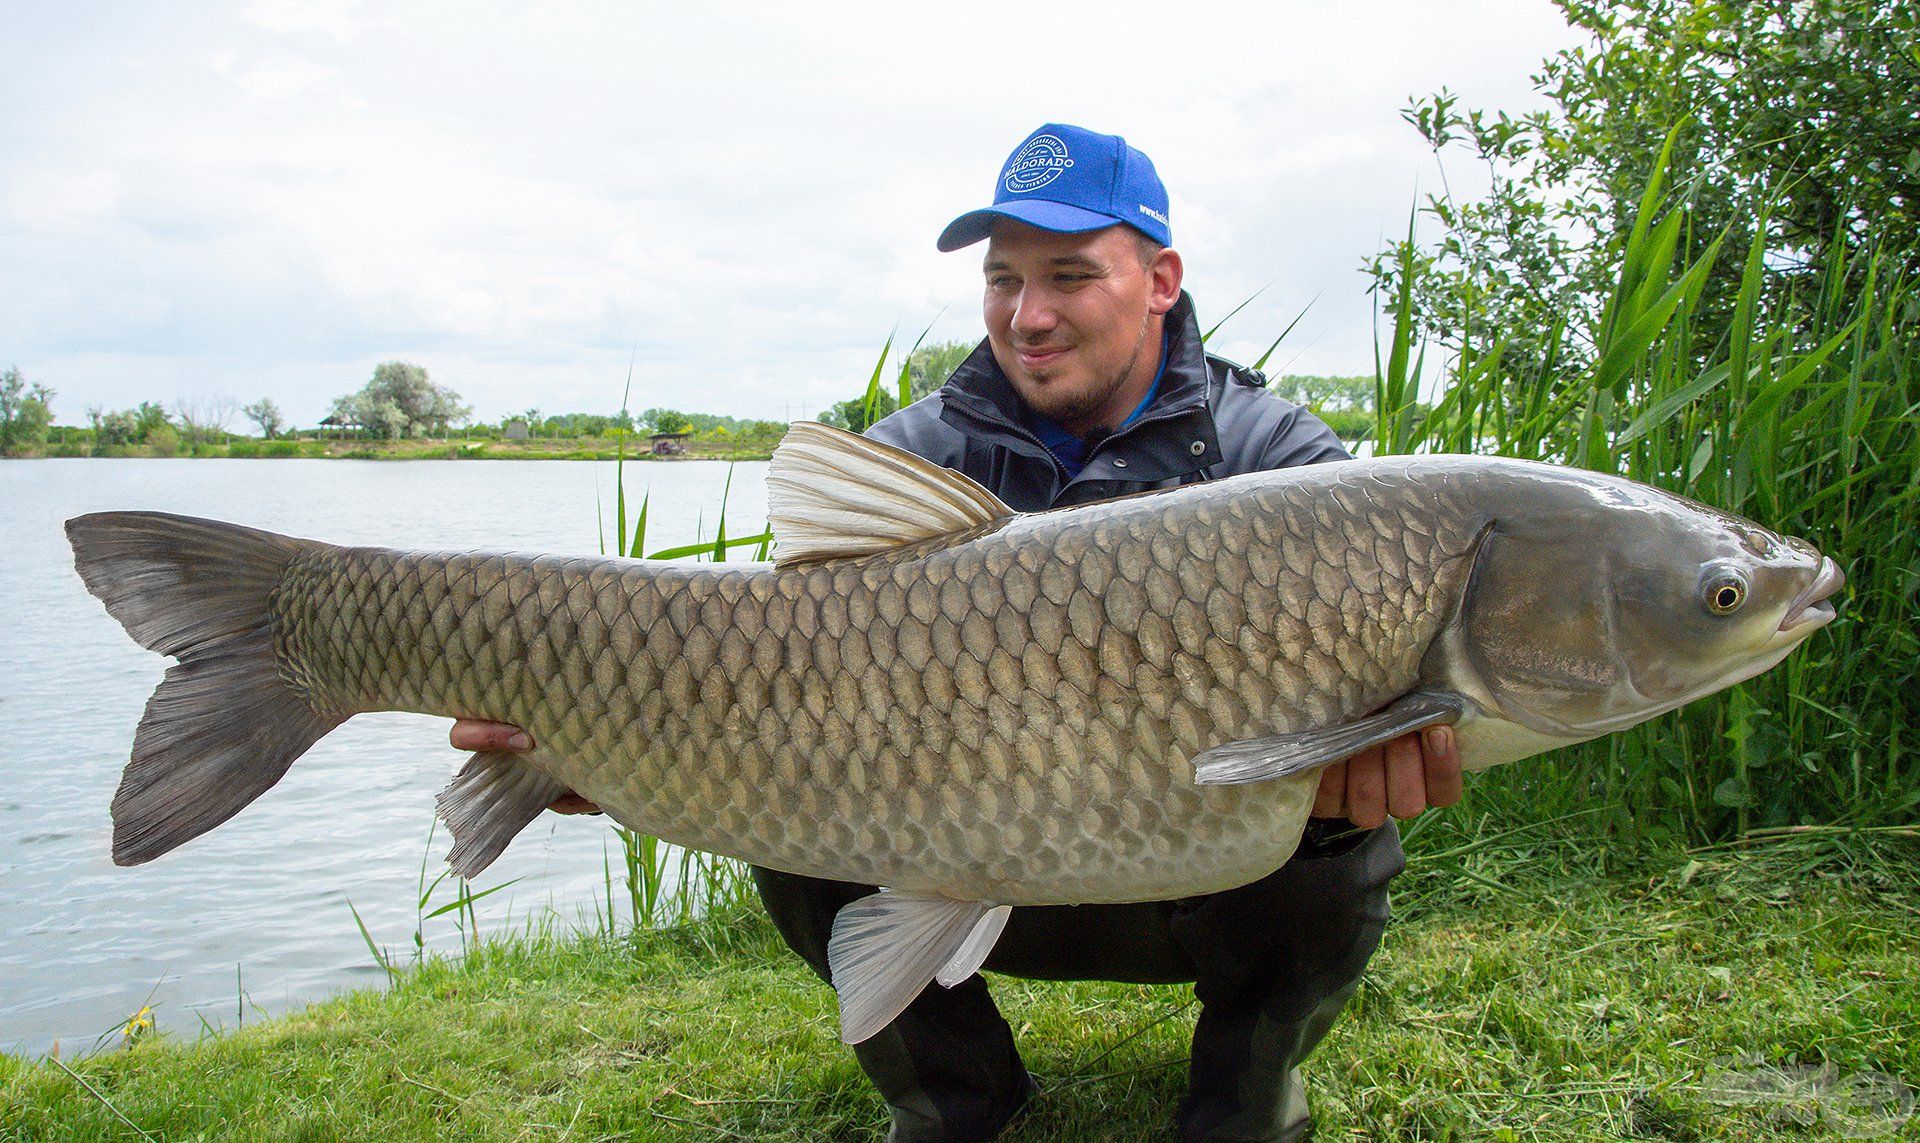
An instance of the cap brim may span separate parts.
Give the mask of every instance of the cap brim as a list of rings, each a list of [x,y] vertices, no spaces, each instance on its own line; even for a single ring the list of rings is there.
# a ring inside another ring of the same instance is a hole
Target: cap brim
[[[994,219],[1008,218],[1039,229],[1060,233],[1081,233],[1124,224],[1123,220],[1075,206],[1043,199],[1008,202],[970,212],[954,220],[939,236],[936,247],[943,252],[958,250],[989,237]]]

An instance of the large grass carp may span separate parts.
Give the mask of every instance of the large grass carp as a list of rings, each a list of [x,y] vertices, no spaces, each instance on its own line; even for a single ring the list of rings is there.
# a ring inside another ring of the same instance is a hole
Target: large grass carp
[[[221,823],[271,786],[314,741],[357,712],[399,710],[518,723],[539,743],[529,756],[475,754],[438,799],[461,873],[478,872],[561,791],[575,790],[631,829],[782,870],[887,887],[841,911],[829,952],[848,1041],[876,1033],[933,978],[951,985],[979,967],[1014,905],[1156,900],[1241,886],[1281,866],[1297,846],[1323,765],[1427,724],[1454,723],[1464,765],[1476,770],[1630,726],[1767,669],[1831,617],[1841,570],[1803,542],[1656,489],[1599,474],[1503,459],[1443,456],[1356,461],[1254,474],[1051,512],[1016,514],[970,479],[861,437],[801,423],[776,451],[768,479],[777,557],[772,565],[670,565],[612,558],[351,548],[152,512],[84,515],[66,525],[85,584],[141,644],[178,659],[149,702],[113,805],[115,861],[144,863]]]

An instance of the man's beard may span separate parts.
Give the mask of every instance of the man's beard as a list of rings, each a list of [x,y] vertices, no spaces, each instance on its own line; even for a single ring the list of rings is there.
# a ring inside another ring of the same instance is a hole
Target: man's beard
[[[1102,383],[1083,393],[1067,395],[1065,400],[1048,406],[1037,400],[1024,398],[1030,408],[1051,420],[1063,425],[1088,419],[1102,412],[1115,393],[1120,390],[1135,368],[1146,340],[1148,321],[1143,319],[1140,335],[1125,362]],[[1088,429],[1084,436],[1096,440],[1113,433],[1115,426],[1096,426]],[[1032,376],[1042,397],[1053,396],[1044,380],[1044,374]]]

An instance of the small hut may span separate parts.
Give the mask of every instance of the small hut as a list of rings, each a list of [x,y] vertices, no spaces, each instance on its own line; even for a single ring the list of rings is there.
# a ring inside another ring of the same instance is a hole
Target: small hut
[[[650,453],[655,456],[668,456],[683,455],[687,452],[685,442],[692,434],[689,430],[670,433],[655,433],[650,436]]]
[[[319,422],[319,426],[322,430],[333,429],[337,439],[344,439],[348,430],[363,430],[368,426],[350,417],[337,414],[331,414]]]

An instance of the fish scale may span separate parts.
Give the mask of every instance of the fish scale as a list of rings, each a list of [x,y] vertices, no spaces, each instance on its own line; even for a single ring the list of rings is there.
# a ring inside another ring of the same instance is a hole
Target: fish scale
[[[1349,720],[1405,692],[1458,595],[1481,516],[1421,485],[1326,473],[1246,491],[1226,484],[1021,518],[899,550],[799,568],[672,566],[614,559],[322,548],[295,557],[272,604],[277,647],[287,678],[331,715],[398,708],[515,723],[541,743],[531,762],[635,829],[780,869],[1009,903],[1136,900],[1226,888],[1265,874],[1291,854],[1316,776],[1216,789],[1194,784],[1191,759],[1216,744]]]

